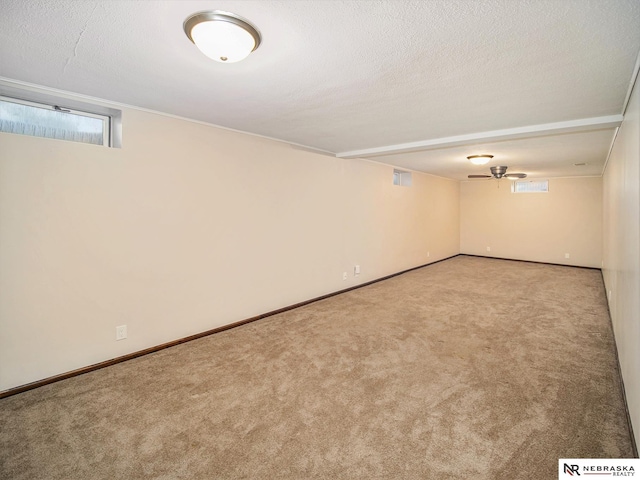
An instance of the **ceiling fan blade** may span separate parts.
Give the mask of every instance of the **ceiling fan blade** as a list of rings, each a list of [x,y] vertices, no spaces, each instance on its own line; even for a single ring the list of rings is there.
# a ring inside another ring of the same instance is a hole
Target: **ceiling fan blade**
[[[506,174],[505,177],[510,178],[516,178],[520,179],[528,177],[527,176],[527,174],[523,173],[508,173],[510,174]]]
[[[489,175],[468,175],[468,178],[493,178]]]

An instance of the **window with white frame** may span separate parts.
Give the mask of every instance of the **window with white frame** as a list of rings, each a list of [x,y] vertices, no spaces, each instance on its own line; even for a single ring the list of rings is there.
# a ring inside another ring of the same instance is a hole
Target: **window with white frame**
[[[57,105],[40,103],[1,96],[0,101],[0,132],[19,134],[106,146],[111,146],[111,138],[112,118],[108,115],[78,110]]]
[[[393,185],[402,186],[412,186],[412,177],[411,172],[403,171],[394,168],[393,175]]]
[[[512,183],[512,193],[547,193],[549,190],[549,180],[517,180]]]

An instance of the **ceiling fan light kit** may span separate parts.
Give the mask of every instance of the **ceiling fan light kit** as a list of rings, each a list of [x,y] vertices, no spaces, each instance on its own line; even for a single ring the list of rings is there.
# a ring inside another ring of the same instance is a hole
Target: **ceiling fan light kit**
[[[490,161],[493,157],[493,155],[483,154],[481,155],[475,155],[467,156],[467,158],[472,164],[477,165],[484,165]]]

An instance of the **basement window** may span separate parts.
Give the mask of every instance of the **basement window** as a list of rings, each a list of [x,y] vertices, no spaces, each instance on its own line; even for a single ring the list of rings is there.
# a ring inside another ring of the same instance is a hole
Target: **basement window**
[[[548,180],[519,180],[513,182],[512,187],[512,193],[548,193],[549,189],[549,184]]]
[[[412,177],[411,172],[403,171],[394,168],[393,175],[393,185],[402,186],[412,186]]]
[[[0,132],[18,134],[55,139],[105,146],[112,146],[112,116],[105,114],[68,108],[61,105],[40,103],[2,96],[0,100]]]

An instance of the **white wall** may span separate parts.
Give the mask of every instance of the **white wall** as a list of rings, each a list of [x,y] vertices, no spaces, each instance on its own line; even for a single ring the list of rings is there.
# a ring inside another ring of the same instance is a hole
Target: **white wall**
[[[345,160],[303,151],[282,143],[128,108],[123,113],[123,148],[115,149],[0,133],[0,391],[177,339],[459,253],[459,183],[414,172],[412,188],[392,186],[393,167],[360,160]],[[129,339],[115,342],[115,326],[127,324]],[[361,264],[361,276],[353,277],[353,265]],[[350,272],[348,281],[342,281],[342,271]]]
[[[510,180],[483,180],[462,182],[460,188],[460,247],[461,253],[485,256],[600,268],[602,257],[602,179],[598,177],[577,177],[573,178],[549,178],[549,193],[512,193]],[[566,252],[571,256],[565,259]]]
[[[609,299],[609,304],[630,414],[637,444],[640,444],[640,181],[640,92],[637,84],[630,98],[624,119],[617,136],[604,175],[604,234],[603,251],[604,261],[603,274]]]

